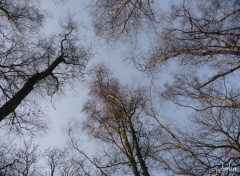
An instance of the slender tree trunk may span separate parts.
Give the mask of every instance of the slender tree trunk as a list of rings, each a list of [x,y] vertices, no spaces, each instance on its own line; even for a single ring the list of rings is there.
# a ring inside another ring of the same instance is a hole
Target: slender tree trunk
[[[149,172],[144,159],[143,158],[139,144],[138,137],[137,139],[136,133],[131,120],[128,116],[127,118],[129,125],[129,126],[131,130],[132,137],[136,150],[136,154],[140,164],[141,168],[142,171],[144,176],[150,176]]]
[[[136,160],[135,160],[132,149],[130,145],[127,137],[126,132],[121,129],[120,130],[120,136],[123,141],[123,147],[125,148],[128,159],[131,165],[132,171],[133,169],[134,176],[141,176],[141,175],[138,169]]]

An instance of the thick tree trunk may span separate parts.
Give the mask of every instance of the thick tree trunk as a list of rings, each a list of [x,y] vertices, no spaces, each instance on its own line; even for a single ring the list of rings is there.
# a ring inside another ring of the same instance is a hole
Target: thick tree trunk
[[[52,74],[52,72],[60,63],[64,61],[63,56],[64,55],[60,55],[60,56],[56,58],[54,62],[44,71],[40,73],[37,73],[28,79],[27,81],[19,91],[8,101],[2,106],[0,108],[0,121],[1,121],[9,115],[15,111],[15,110],[27,96],[34,88],[34,84],[35,85],[40,81]]]

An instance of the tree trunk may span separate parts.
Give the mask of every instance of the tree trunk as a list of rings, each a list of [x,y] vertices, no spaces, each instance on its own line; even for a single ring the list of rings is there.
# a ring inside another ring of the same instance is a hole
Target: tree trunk
[[[144,159],[143,158],[140,147],[139,146],[138,137],[137,139],[136,133],[131,120],[128,116],[127,119],[128,120],[129,126],[131,130],[132,137],[136,150],[136,154],[140,164],[141,168],[142,171],[144,176],[150,176],[149,172]]]
[[[35,75],[31,76],[19,91],[8,101],[1,107],[0,108],[0,122],[10,114],[14,112],[15,110],[27,96],[34,88],[34,84],[35,85],[40,81],[52,74],[52,72],[60,63],[64,61],[63,56],[64,55],[60,55],[60,56],[56,58],[54,62],[44,71],[40,73],[36,73]]]

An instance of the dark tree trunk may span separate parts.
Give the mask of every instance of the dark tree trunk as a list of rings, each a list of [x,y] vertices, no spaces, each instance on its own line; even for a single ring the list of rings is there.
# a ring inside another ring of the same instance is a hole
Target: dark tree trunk
[[[34,88],[34,84],[35,85],[40,81],[52,74],[52,72],[60,63],[64,61],[63,56],[64,55],[60,55],[60,56],[56,58],[54,62],[44,71],[40,73],[36,73],[35,75],[31,76],[19,91],[8,101],[1,107],[0,108],[0,122],[9,115],[15,111],[15,110],[21,103],[29,94]]]

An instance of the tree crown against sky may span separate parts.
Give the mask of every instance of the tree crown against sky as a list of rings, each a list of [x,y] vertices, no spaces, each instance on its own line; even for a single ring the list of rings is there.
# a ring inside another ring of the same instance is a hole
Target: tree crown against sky
[[[182,173],[193,175],[199,175],[210,174],[213,170],[229,163],[238,168],[239,158],[239,125],[238,121],[239,99],[239,86],[236,82],[240,80],[238,78],[240,50],[239,46],[240,28],[239,24],[240,6],[239,1],[233,0],[193,1],[183,0],[185,1],[172,2],[172,7],[168,12],[161,16],[152,15],[160,18],[156,20],[160,24],[158,29],[152,42],[146,55],[139,54],[135,57],[131,58],[135,66],[146,72],[153,72],[169,63],[175,62],[178,68],[174,71],[173,80],[164,86],[165,91],[160,94],[162,98],[170,101],[179,106],[193,109],[196,113],[194,123],[199,130],[191,129],[188,135],[184,130],[171,128],[167,133],[167,137],[162,139],[167,141],[163,150],[170,152],[165,155],[159,156],[166,168],[174,172],[178,170]],[[100,9],[98,14],[92,18],[101,20],[94,20],[96,31],[100,30],[103,37],[108,36],[107,40],[111,39],[116,40],[116,32],[112,29],[123,29],[124,24],[128,27],[128,20],[134,17],[129,10],[128,5],[141,13],[141,9],[145,7],[144,3],[150,2],[150,6],[154,7],[155,1],[144,1],[140,7],[131,5],[136,1],[117,1],[117,6],[122,9],[126,8],[125,11],[114,11],[116,4],[111,4],[108,6],[98,3],[95,6]],[[125,37],[126,35],[130,37],[132,33],[123,30],[117,32],[117,38]],[[138,21],[144,21],[145,17],[139,15]],[[137,29],[131,28],[137,32],[142,26],[138,24]],[[227,174],[238,175],[238,173],[229,171]],[[161,78],[155,77],[157,83],[161,82]],[[119,20],[123,21],[126,23],[119,23]],[[105,26],[99,29],[98,22],[100,26]],[[103,14],[110,14],[110,17]],[[216,174],[224,174],[223,172]]]
[[[110,170],[116,166],[116,171],[120,169],[119,174],[129,167],[132,169],[134,175],[138,176],[142,173],[147,176],[149,173],[146,160],[148,150],[147,147],[148,138],[147,133],[151,133],[144,128],[144,108],[147,108],[148,100],[145,90],[140,88],[132,89],[126,86],[121,85],[119,81],[110,76],[109,72],[105,67],[101,66],[94,69],[94,76],[93,81],[91,84],[91,94],[93,98],[86,103],[83,109],[88,116],[84,128],[94,137],[99,140],[111,144],[111,142],[116,153],[111,152],[112,158],[106,158],[109,162],[108,167]],[[119,156],[123,154],[123,157]]]
[[[172,61],[177,63],[178,71],[174,78],[173,84],[166,85],[166,91],[163,96],[177,104],[190,107],[196,110],[200,110],[218,106],[239,107],[237,97],[238,97],[237,88],[231,86],[235,76],[239,69],[239,21],[239,1],[234,0],[232,1],[221,0],[207,1],[191,1],[185,0],[172,3],[170,11],[158,17],[159,24],[155,39],[152,41],[148,51],[145,55],[138,54],[130,58],[136,67],[146,72],[153,72],[162,66],[164,66]],[[96,2],[95,7],[103,10],[92,18],[104,18],[93,22],[106,27],[103,31],[110,39],[115,39],[115,33],[111,31],[113,25],[118,29],[122,29],[122,23],[118,24],[118,20],[127,21],[134,17],[128,10],[137,11],[139,14],[143,12],[142,8],[146,9],[146,4],[155,8],[159,6],[154,6],[155,1],[118,1],[114,3],[106,5]],[[126,11],[114,12],[115,6],[120,7]],[[124,31],[119,33],[119,37],[127,35]],[[113,18],[103,14],[110,14],[117,17]],[[138,20],[143,20],[146,18],[140,15]],[[205,105],[199,105],[200,101],[205,101]],[[138,6],[133,6],[134,2],[139,2]],[[195,102],[192,107],[191,101]],[[146,11],[145,15],[149,15]],[[128,8],[128,5],[133,8]]]
[[[65,18],[60,26],[62,29],[58,35],[50,34],[47,36],[43,36],[38,28],[42,27],[45,16],[45,12],[38,8],[38,1],[22,0],[18,1],[0,1],[1,22],[2,24],[0,29],[1,33],[1,49],[0,53],[1,61],[0,65],[1,69],[0,96],[1,96],[0,119],[1,123],[5,122],[12,125],[17,124],[16,127],[24,128],[30,130],[43,128],[44,124],[38,120],[43,115],[41,109],[33,106],[34,102],[42,96],[50,96],[62,90],[64,85],[73,83],[84,75],[85,68],[90,57],[90,53],[89,49],[80,43],[77,23],[70,16]]]
[[[125,0],[121,1],[109,0],[98,0],[92,2],[90,6],[92,7],[91,12],[92,19],[96,34],[110,41],[112,40],[117,40],[126,35],[135,34],[143,28],[141,27],[146,27],[148,24],[153,25],[157,20],[156,16],[158,16],[157,12],[158,8],[155,8],[155,4],[150,0]]]

